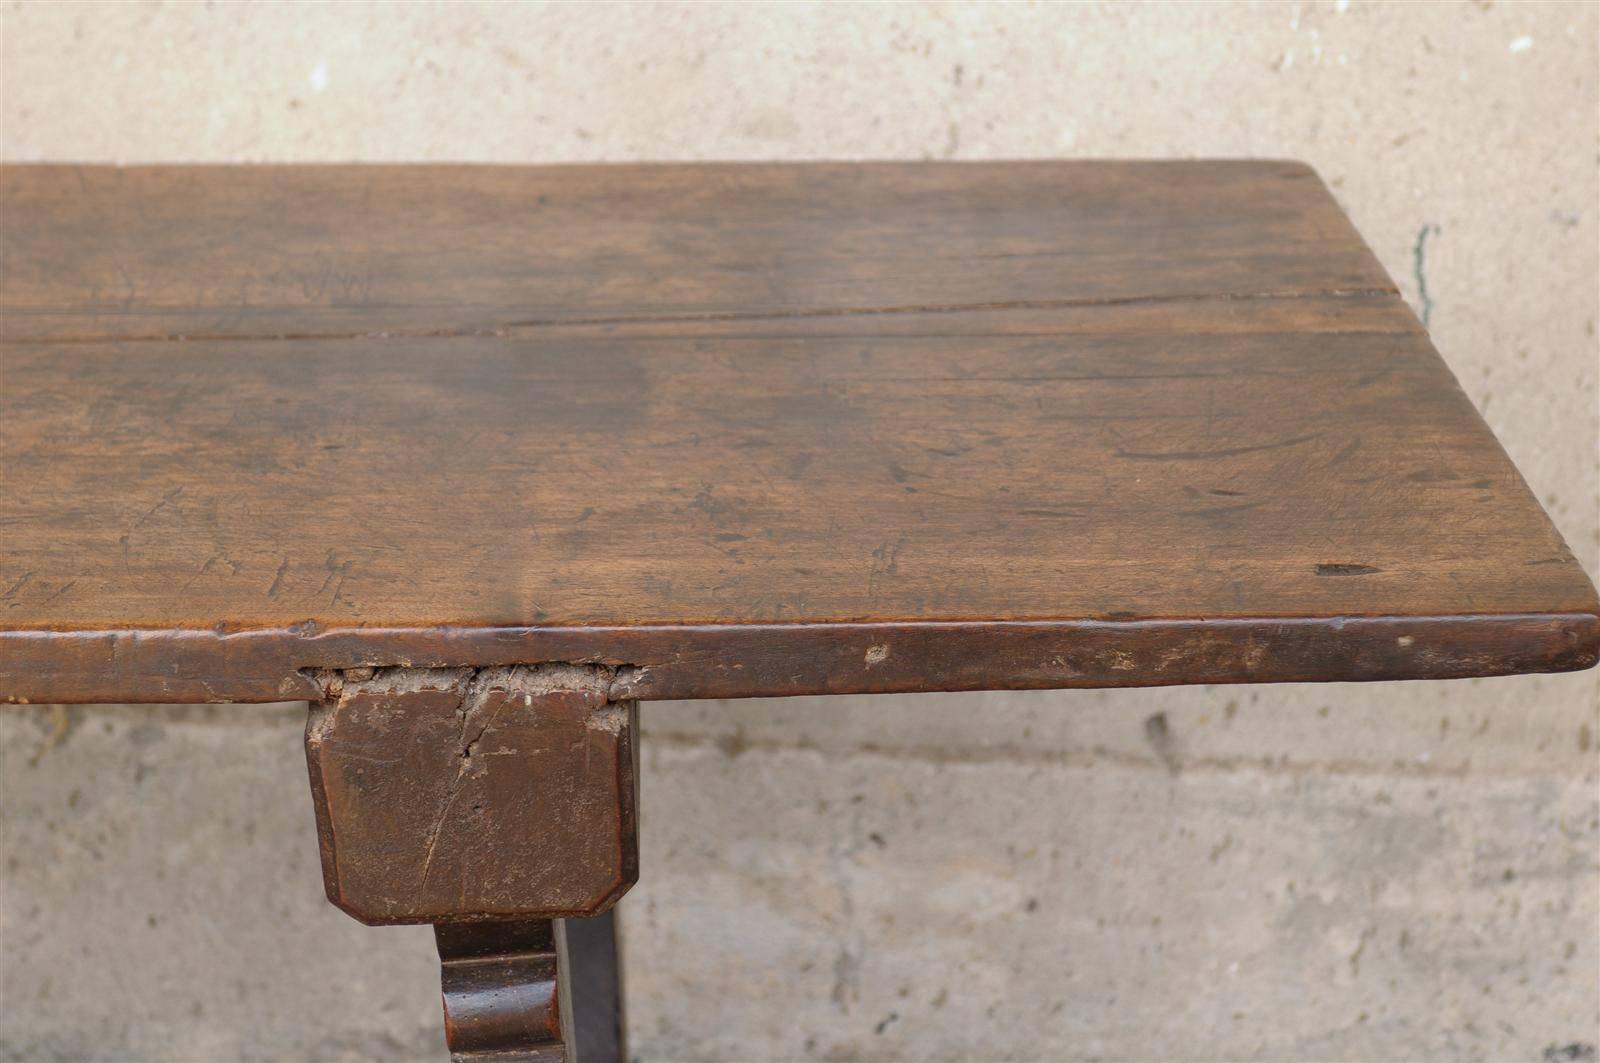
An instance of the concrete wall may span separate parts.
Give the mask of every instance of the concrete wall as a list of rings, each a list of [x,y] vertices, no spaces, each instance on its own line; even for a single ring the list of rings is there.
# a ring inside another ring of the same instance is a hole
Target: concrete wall
[[[645,707],[643,881],[623,904],[634,1051],[640,1059],[1590,1059],[1600,1036],[1600,720],[1595,674],[1449,683],[656,704]],[[1259,6],[455,6],[9,5],[0,11],[0,150],[5,158],[100,161],[450,160],[1251,155],[1302,157],[1317,166],[1435,335],[1437,344],[1592,574],[1600,567],[1596,326],[1600,24],[1594,4],[1339,4]],[[299,738],[303,709],[285,708],[32,708],[0,713],[0,1057],[20,1059],[428,1059],[442,1051],[431,940],[425,928],[365,930],[323,903]]]

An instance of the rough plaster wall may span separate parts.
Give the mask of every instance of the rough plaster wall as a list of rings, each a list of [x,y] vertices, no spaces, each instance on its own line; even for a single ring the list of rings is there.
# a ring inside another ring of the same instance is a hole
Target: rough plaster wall
[[[1433,684],[968,695],[645,706],[643,881],[623,904],[633,1050],[640,1058],[1572,1059],[1600,1040],[1600,689],[1594,674]],[[8,5],[0,10],[0,152],[5,158],[101,161],[452,160],[1250,155],[1304,158],[1317,166],[1433,332],[1437,344],[1592,574],[1600,568],[1596,327],[1600,271],[1600,9],[1591,4],[1329,5],[1262,6],[448,6]],[[37,708],[0,713],[0,1058],[180,1059],[435,1059],[441,1048],[432,944],[426,929],[363,929],[323,903],[299,738],[304,711],[289,708]]]

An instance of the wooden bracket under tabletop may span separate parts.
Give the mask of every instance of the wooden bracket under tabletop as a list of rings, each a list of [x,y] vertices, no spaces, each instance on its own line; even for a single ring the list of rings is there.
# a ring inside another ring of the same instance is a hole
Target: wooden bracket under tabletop
[[[564,947],[565,919],[605,914],[637,878],[636,701],[612,701],[612,672],[599,666],[550,664],[496,668],[358,669],[319,675],[325,698],[310,710],[306,746],[327,894],[333,903],[367,925],[434,923],[441,959],[447,1036],[454,1059],[570,1059],[575,1057]],[[584,922],[583,981],[601,986],[612,1002],[597,1019],[579,1024],[610,1033],[585,1045],[584,1063],[595,1063],[620,1051],[615,945],[610,919]]]
[[[570,977],[563,921],[538,920],[524,922],[441,924],[434,928],[440,959],[446,1036],[453,1059],[462,1063],[484,1063],[514,1059],[556,1063],[570,1059],[564,1045],[574,1025],[571,1008]]]

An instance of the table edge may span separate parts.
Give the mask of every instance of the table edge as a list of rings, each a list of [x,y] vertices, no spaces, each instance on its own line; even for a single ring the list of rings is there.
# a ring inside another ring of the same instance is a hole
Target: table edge
[[[314,624],[264,630],[0,631],[0,698],[10,703],[256,703],[319,699],[318,671],[361,667],[480,667],[559,662],[599,664],[612,670],[614,697],[652,700],[1017,689],[1057,689],[1249,683],[1427,680],[1584,670],[1600,663],[1600,610],[1542,613],[1189,619],[968,621],[551,627],[322,628]]]

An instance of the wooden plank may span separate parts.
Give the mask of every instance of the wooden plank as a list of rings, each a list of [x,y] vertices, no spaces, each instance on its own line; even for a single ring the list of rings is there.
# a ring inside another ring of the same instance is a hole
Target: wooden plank
[[[10,167],[0,185],[0,303],[5,338],[206,337],[492,330],[521,322],[802,313],[1280,293],[1394,289],[1311,170],[1301,164],[1175,161],[1108,164],[1087,162],[499,167]]]
[[[1595,590],[1380,269],[1309,170],[1281,163],[1055,164],[569,168],[11,169],[4,176],[4,494],[0,498],[0,685],[17,700],[259,700],[316,696],[308,669],[590,661],[625,670],[629,697],[1462,676],[1589,667],[1600,650]],[[342,302],[282,271],[295,256],[343,273],[357,250],[377,264],[366,296]],[[241,277],[272,277],[249,313],[230,319],[224,293]],[[125,314],[106,295],[119,269],[136,278]]]

